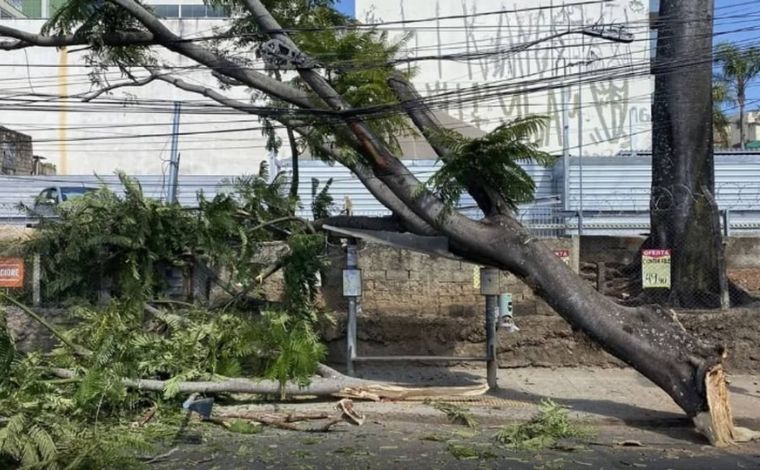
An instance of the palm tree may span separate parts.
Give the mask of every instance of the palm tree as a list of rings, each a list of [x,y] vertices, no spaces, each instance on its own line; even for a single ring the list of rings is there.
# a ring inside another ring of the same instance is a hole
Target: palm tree
[[[713,127],[716,138],[716,146],[721,147],[728,147],[730,143],[728,131],[730,125],[730,121],[727,115],[723,109],[723,104],[734,104],[736,101],[728,84],[723,81],[720,77],[716,77],[713,84],[712,94],[713,102]]]
[[[716,61],[721,67],[720,79],[728,84],[739,105],[739,116],[740,148],[745,150],[745,115],[746,91],[749,84],[760,75],[760,48],[754,46],[744,49],[740,49],[736,45],[728,43],[718,45],[716,53]]]

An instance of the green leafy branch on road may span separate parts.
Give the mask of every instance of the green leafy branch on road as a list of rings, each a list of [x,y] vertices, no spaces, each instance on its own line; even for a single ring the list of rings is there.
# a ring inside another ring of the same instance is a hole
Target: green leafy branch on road
[[[440,411],[446,415],[450,422],[461,425],[466,426],[470,428],[474,428],[478,426],[478,422],[468,408],[452,403],[440,401],[430,403],[436,410]]]
[[[590,430],[579,426],[571,421],[568,412],[568,408],[558,404],[550,399],[544,399],[539,406],[539,413],[526,423],[508,425],[501,428],[495,437],[498,442],[513,448],[521,450],[536,450],[553,446],[561,439],[586,437],[592,434]]]

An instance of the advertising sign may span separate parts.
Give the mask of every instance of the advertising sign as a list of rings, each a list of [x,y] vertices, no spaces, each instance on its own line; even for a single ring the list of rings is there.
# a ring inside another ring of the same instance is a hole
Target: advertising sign
[[[570,251],[571,250],[563,249],[556,249],[558,250],[554,250],[554,254],[562,260],[565,264],[569,265],[571,264]]]
[[[24,260],[21,258],[0,258],[0,288],[21,288],[24,284]]]
[[[642,250],[642,288],[671,288],[671,249],[657,249],[655,250]]]

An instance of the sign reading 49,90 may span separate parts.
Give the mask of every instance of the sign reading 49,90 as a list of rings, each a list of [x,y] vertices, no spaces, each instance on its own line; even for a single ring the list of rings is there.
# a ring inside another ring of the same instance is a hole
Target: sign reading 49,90
[[[642,288],[671,288],[671,249],[656,249],[654,250],[642,250]]]

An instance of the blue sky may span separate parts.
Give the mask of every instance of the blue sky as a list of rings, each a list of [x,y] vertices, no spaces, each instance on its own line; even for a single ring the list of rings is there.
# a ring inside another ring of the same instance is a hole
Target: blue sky
[[[355,16],[355,5],[354,0],[337,0],[336,3],[340,11],[351,16]]]

